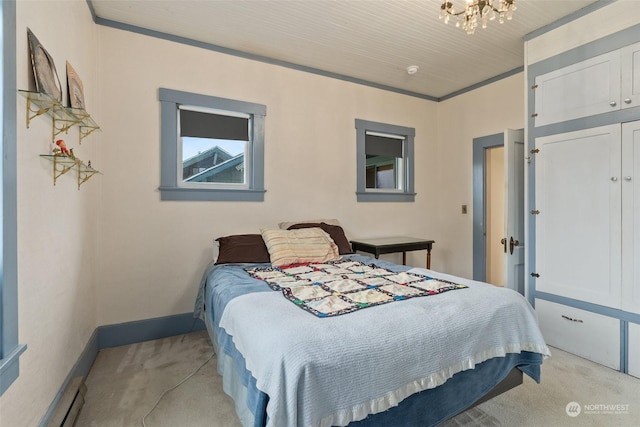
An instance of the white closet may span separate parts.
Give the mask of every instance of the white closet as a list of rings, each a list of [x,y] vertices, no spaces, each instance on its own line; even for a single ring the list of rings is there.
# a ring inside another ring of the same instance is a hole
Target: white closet
[[[532,296],[543,334],[548,344],[608,366],[640,377],[640,181],[640,97],[640,45],[635,38],[634,43],[560,68],[537,74],[530,67],[530,119],[528,123],[533,174],[530,212],[533,223],[533,254],[530,271],[534,285]],[[539,69],[549,70],[549,66],[538,64]]]
[[[536,220],[536,291],[640,314],[640,261],[633,254],[640,254],[640,210],[636,208],[640,201],[640,187],[634,178],[634,171],[640,171],[640,122],[611,125],[537,138],[535,142],[536,153],[535,197],[538,214]],[[537,299],[535,303],[547,343],[620,370],[620,320],[541,299]]]

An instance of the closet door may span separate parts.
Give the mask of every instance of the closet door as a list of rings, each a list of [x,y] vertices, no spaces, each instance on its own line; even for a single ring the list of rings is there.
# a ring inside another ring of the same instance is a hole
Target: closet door
[[[620,124],[537,138],[535,145],[539,151],[535,156],[535,209],[541,212],[536,216],[535,233],[535,272],[540,275],[536,280],[536,290],[606,306],[620,308],[621,286],[621,177],[621,161]]]
[[[640,211],[640,174],[635,176],[634,171],[640,171],[640,121],[622,124],[622,219],[623,223],[622,244],[622,309],[640,314],[640,259]]]
[[[620,110],[620,93],[621,89],[620,64],[620,51],[614,51],[535,77],[535,127],[612,111]]]
[[[636,107],[640,105],[640,42],[622,49],[621,54],[622,78],[622,89],[621,93],[622,105],[621,103],[622,108]]]

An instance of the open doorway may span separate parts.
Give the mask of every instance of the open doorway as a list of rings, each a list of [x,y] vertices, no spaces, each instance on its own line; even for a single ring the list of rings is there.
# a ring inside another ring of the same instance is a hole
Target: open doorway
[[[524,184],[524,147],[522,130],[507,130],[503,133],[473,139],[473,278],[499,286],[509,287],[524,294]]]
[[[487,163],[487,158],[492,149],[500,148],[504,149],[504,138],[503,134],[496,134],[473,139],[473,144],[473,280],[488,281],[487,274],[488,255],[487,250],[489,239],[487,235],[487,193],[486,189]]]
[[[505,167],[504,162],[504,146],[488,147],[485,152],[485,186],[484,184],[486,198],[485,203],[485,213],[486,235],[485,243],[486,259],[486,276],[485,281],[497,286],[504,286],[504,254],[503,250],[504,246],[500,241],[504,236],[505,219],[504,214],[505,193],[504,182]]]

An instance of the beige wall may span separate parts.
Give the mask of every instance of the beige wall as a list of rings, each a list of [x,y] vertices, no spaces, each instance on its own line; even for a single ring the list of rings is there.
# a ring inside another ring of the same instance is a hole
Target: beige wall
[[[532,64],[569,50],[612,34],[639,23],[638,18],[640,14],[640,1],[634,0],[618,0],[601,8],[594,12],[586,15],[528,41],[525,44],[525,64]]]
[[[101,26],[99,30],[104,140],[104,153],[100,161],[104,170],[100,236],[100,273],[98,277],[98,324],[109,324],[191,311],[202,271],[210,259],[213,238],[230,234],[259,232],[260,227],[276,227],[279,221],[327,217],[338,218],[350,236],[365,237],[405,234],[439,239],[438,209],[432,203],[440,197],[440,190],[431,183],[437,179],[436,150],[436,103],[285,68],[239,58]],[[160,113],[157,90],[161,87],[264,104],[267,108],[265,139],[265,186],[267,190],[264,202],[162,202],[159,195]],[[356,118],[415,128],[416,184],[416,203],[356,203],[355,122]],[[409,264],[425,266],[424,253],[409,254]],[[389,255],[389,259],[400,261],[399,255]],[[433,255],[437,265],[441,263],[440,255]]]
[[[97,216],[100,206],[100,177],[89,181],[78,191],[75,175],[70,172],[60,178],[54,188],[52,176],[52,164],[38,155],[52,152],[52,121],[47,115],[33,119],[28,130],[25,123],[26,99],[18,95],[17,110],[17,173],[19,342],[28,346],[20,360],[20,377],[0,398],[0,424],[8,426],[33,426],[39,423],[96,328],[95,279]],[[27,27],[31,29],[53,58],[66,97],[66,60],[70,62],[82,79],[86,96],[87,110],[100,116],[100,101],[97,80],[97,28],[84,1],[17,1],[17,85],[19,89],[35,89],[28,52]],[[100,134],[90,136],[79,146],[77,128],[61,136],[79,157],[100,164]]]
[[[501,133],[507,128],[519,129],[524,127],[524,78],[522,72],[502,80],[448,100],[438,104],[438,129],[436,159],[438,170],[437,179],[434,183],[439,189],[439,198],[433,205],[437,209],[440,240],[435,247],[434,256],[440,260],[437,269],[460,276],[471,278],[473,274],[473,258],[472,241],[473,223],[472,154],[473,138]],[[468,214],[464,215],[460,213],[462,203],[469,206]]]

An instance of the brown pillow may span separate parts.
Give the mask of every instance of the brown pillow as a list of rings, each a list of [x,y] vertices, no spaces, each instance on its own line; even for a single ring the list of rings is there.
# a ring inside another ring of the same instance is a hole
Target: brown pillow
[[[232,235],[215,239],[219,242],[219,253],[215,264],[236,263],[270,263],[270,256],[261,234],[246,234],[242,235]]]
[[[337,225],[332,225],[322,222],[320,223],[303,223],[295,224],[289,227],[288,230],[304,228],[309,228],[316,227],[320,228],[327,233],[338,247],[339,253],[340,255],[353,253],[352,249],[348,240],[341,226]]]

